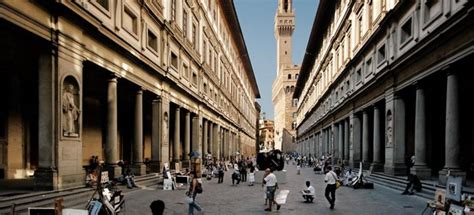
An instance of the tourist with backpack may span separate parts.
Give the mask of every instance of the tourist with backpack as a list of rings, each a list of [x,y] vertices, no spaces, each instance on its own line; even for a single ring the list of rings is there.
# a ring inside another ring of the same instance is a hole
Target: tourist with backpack
[[[188,202],[189,206],[188,213],[190,215],[194,214],[194,209],[195,207],[198,211],[202,211],[202,209],[200,205],[196,202],[196,198],[197,194],[199,194],[203,192],[202,185],[202,179],[198,177],[197,173],[194,171],[192,171],[191,174],[192,179],[191,180],[191,185],[188,192],[186,192],[186,194],[188,197]]]

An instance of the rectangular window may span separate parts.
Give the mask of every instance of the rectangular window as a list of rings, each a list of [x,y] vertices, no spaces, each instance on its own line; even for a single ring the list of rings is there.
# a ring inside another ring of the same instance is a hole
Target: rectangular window
[[[377,64],[379,64],[383,63],[386,59],[386,53],[385,44],[383,45],[378,49],[377,54]]]
[[[188,36],[188,14],[186,10],[183,10],[183,22],[182,20],[183,28],[183,34],[184,38],[187,38]]]
[[[362,13],[360,13],[358,18],[358,22],[357,25],[358,23],[357,29],[358,27],[357,31],[358,29],[357,34],[358,32],[357,39],[358,39],[357,43],[360,43],[362,41],[363,31],[363,24],[362,19],[363,21]]]
[[[212,59],[212,52],[211,47],[209,47],[208,50],[208,57],[207,55],[208,58],[207,63],[208,61],[208,65],[211,65],[212,61],[211,63]],[[210,46],[210,44],[208,45]]]
[[[101,6],[101,7],[107,11],[111,10],[108,8],[110,8],[109,5],[109,0],[96,0],[97,4]]]
[[[185,64],[183,64],[183,71],[182,72],[184,77],[188,80],[189,80],[189,67]]]
[[[197,86],[198,80],[197,73],[194,71],[193,70],[192,77],[192,82],[194,86]]]
[[[192,36],[191,34],[192,38],[191,37],[194,49],[197,49],[198,46],[197,41],[198,41],[197,34],[197,28],[195,23],[193,23],[192,28]]]
[[[360,67],[356,72],[356,79],[357,83],[361,81],[362,77],[362,73]]]
[[[207,44],[205,40],[203,40],[203,44],[202,51],[204,60],[207,64]]]
[[[178,70],[178,56],[173,52],[171,52],[170,60],[172,68],[173,66],[174,68],[174,69]]]
[[[369,58],[366,62],[366,76],[370,76],[368,75],[372,74],[372,58]]]
[[[176,21],[176,11],[177,13],[176,9],[177,11],[176,6],[176,0],[171,0],[171,19],[172,21]]]
[[[158,51],[158,41],[157,37],[152,31],[148,30],[148,36],[147,34],[148,38],[146,39],[148,39],[147,43],[148,47],[156,52]]]
[[[412,18],[409,18],[402,26],[400,30],[400,44],[402,45],[406,43],[411,39],[413,35],[412,34],[413,29],[412,22]]]
[[[217,72],[218,65],[217,67],[218,64],[217,57],[217,51],[214,55],[214,72]]]
[[[128,31],[130,33],[134,35],[137,35],[138,33],[138,22],[137,17],[128,7],[124,7],[123,23],[122,24],[124,29]]]

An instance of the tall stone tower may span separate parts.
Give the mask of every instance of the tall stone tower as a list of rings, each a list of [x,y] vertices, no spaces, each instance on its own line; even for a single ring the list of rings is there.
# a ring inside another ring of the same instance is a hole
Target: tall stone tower
[[[289,152],[295,149],[294,141],[296,133],[295,131],[296,103],[292,98],[298,75],[301,66],[292,64],[292,35],[295,29],[295,15],[293,7],[292,0],[279,0],[278,7],[275,18],[275,27],[274,31],[277,44],[277,65],[276,78],[273,83],[272,90],[272,101],[274,106],[275,140],[275,148],[280,149],[285,152]]]

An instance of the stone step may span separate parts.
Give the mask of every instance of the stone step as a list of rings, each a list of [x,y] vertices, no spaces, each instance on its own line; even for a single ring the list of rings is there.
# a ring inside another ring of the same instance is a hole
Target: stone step
[[[372,173],[368,176],[364,176],[366,180],[380,186],[386,187],[401,193],[405,190],[407,182],[403,177],[399,177],[391,176],[381,173]],[[427,200],[432,200],[434,197],[436,186],[432,184],[425,182],[424,184],[422,181],[422,192],[415,192],[415,195],[423,198]],[[353,171],[357,174],[358,173],[358,169],[357,169]]]
[[[366,177],[367,181],[371,182],[375,184],[393,189],[401,193],[405,190],[406,184],[407,183],[401,183],[397,182],[369,176],[370,177]],[[423,186],[422,191],[423,192],[415,192],[415,195],[419,196],[428,200],[432,200],[434,198],[434,194],[435,192],[432,188]]]
[[[86,188],[83,186],[55,191],[36,192],[34,193],[26,194],[5,198],[0,201],[0,214],[9,214],[13,203],[16,205],[16,210],[19,214],[26,213],[29,207],[53,207],[55,198],[63,198],[65,208],[85,208],[86,204],[94,192],[93,188]],[[147,187],[156,185],[163,180],[160,174],[151,174],[140,176],[136,176],[135,180],[138,186],[143,187]],[[132,189],[127,189],[125,185],[120,185],[117,187],[125,193],[132,191]]]

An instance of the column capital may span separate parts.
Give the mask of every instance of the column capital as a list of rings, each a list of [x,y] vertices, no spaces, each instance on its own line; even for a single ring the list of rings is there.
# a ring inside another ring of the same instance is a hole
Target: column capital
[[[117,80],[118,79],[122,77],[118,74],[116,73],[109,73],[109,81],[115,80],[116,82]]]
[[[162,100],[161,96],[157,95],[153,100],[152,102],[155,103],[161,103],[162,101]]]
[[[450,64],[446,65],[441,68],[441,70],[446,72],[448,76],[449,75],[450,75],[454,73],[453,66]]]

